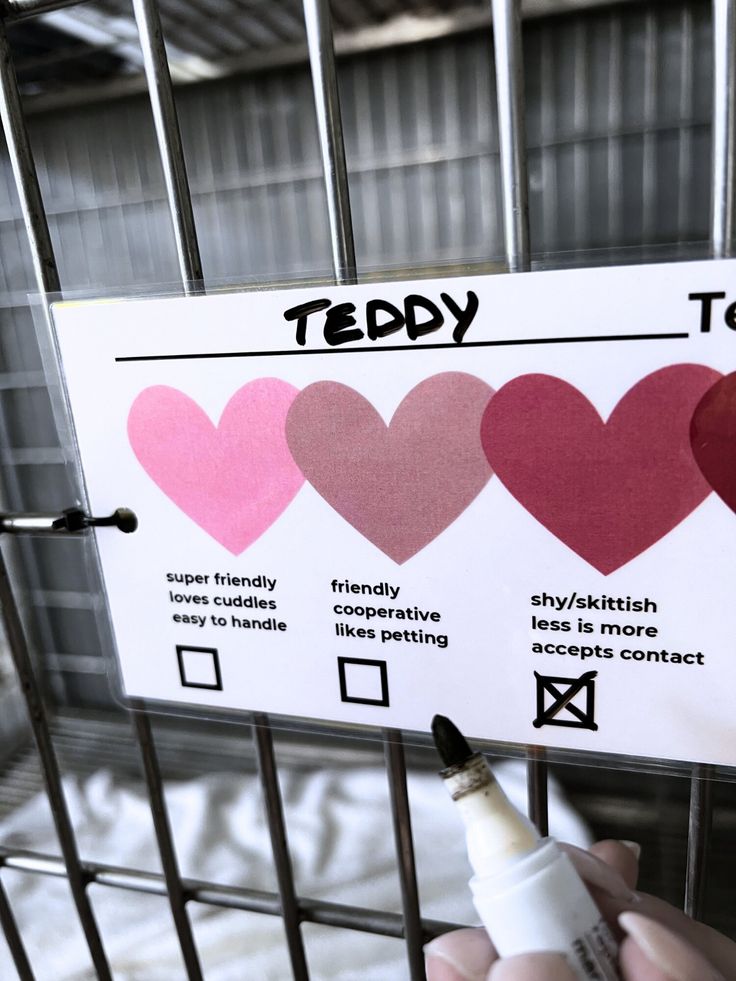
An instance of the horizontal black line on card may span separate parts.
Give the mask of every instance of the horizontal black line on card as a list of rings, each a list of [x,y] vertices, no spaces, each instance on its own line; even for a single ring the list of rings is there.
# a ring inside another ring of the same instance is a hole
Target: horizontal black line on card
[[[260,351],[207,352],[191,353],[124,356],[114,358],[117,363],[132,362],[178,360],[287,356],[418,351],[444,349],[464,350],[469,348],[488,347],[557,344],[631,341],[687,339],[689,332],[671,332],[613,335],[594,335],[570,337],[509,339],[455,343],[444,343],[409,345],[338,347],[323,349]]]

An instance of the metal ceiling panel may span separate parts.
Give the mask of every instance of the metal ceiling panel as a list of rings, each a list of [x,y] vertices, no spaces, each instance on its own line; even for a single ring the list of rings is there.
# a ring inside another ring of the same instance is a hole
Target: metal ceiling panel
[[[23,94],[35,97],[31,112],[143,90],[142,61],[130,0],[107,0],[71,5],[65,0],[6,0],[7,7],[23,20],[10,30]],[[159,8],[174,83],[193,82],[307,61],[301,0],[160,0]],[[491,26],[491,0],[331,0],[337,55],[410,44]],[[524,0],[521,7],[526,17],[539,17],[612,4],[610,0]],[[40,4],[55,8],[31,19],[26,15]]]

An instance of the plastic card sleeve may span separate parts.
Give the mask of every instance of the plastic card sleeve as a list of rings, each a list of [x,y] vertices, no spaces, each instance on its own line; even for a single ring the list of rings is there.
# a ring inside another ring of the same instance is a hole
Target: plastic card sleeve
[[[80,499],[93,515],[131,507],[140,523],[134,535],[99,528],[94,537],[115,648],[115,683],[123,698],[162,711],[214,715],[263,712],[289,726],[336,724],[367,735],[386,728],[425,734],[436,711],[453,718],[470,737],[505,745],[509,754],[530,743],[570,759],[685,761],[731,766],[736,760],[730,692],[735,680],[736,611],[730,599],[736,572],[736,480],[731,462],[736,438],[736,318],[729,287],[736,265],[726,260],[539,270],[525,274],[432,275],[338,287],[315,281],[281,289],[215,290],[204,295],[55,299],[37,316],[70,465],[80,464]]]

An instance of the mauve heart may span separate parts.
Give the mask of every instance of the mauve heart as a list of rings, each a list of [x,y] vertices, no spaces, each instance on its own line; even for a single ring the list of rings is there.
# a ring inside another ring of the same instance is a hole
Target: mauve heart
[[[406,395],[387,426],[370,402],[353,389],[337,382],[325,381],[307,386],[296,398],[287,416],[286,435],[292,455],[315,490],[353,527],[398,564],[405,562],[438,536],[466,509],[493,475],[478,439],[481,417],[493,391],[484,381],[463,372],[446,372],[425,379]]]
[[[304,479],[288,451],[284,432],[285,416],[299,390],[279,379],[268,378],[251,381],[236,392],[225,407],[217,428],[192,398],[169,386],[154,386],[144,390],[136,397],[128,416],[128,436],[135,455],[151,479],[189,517],[233,554],[240,554],[272,525],[297,493]]]
[[[732,511],[736,511],[736,371],[718,380],[703,396],[696,408],[692,418],[690,434],[692,450],[699,468],[709,484]]]
[[[537,373],[521,376],[504,385],[489,403],[482,422],[481,437],[489,461],[505,487],[544,527],[605,576],[626,564],[671,531],[705,499],[710,489],[694,461],[689,442],[690,423],[695,407],[720,373],[694,363],[668,366],[645,376],[622,397],[605,424],[594,407],[573,385],[554,377]]]

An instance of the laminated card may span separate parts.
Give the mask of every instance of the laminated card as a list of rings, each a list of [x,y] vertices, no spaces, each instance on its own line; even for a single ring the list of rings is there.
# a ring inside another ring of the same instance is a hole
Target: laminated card
[[[155,701],[424,730],[436,712],[449,716],[471,737],[612,753],[736,764],[733,695],[736,671],[736,263],[710,261],[170,298],[53,304],[52,318],[90,506],[94,515],[131,507],[140,522],[134,535],[100,528],[97,538],[124,694]]]

